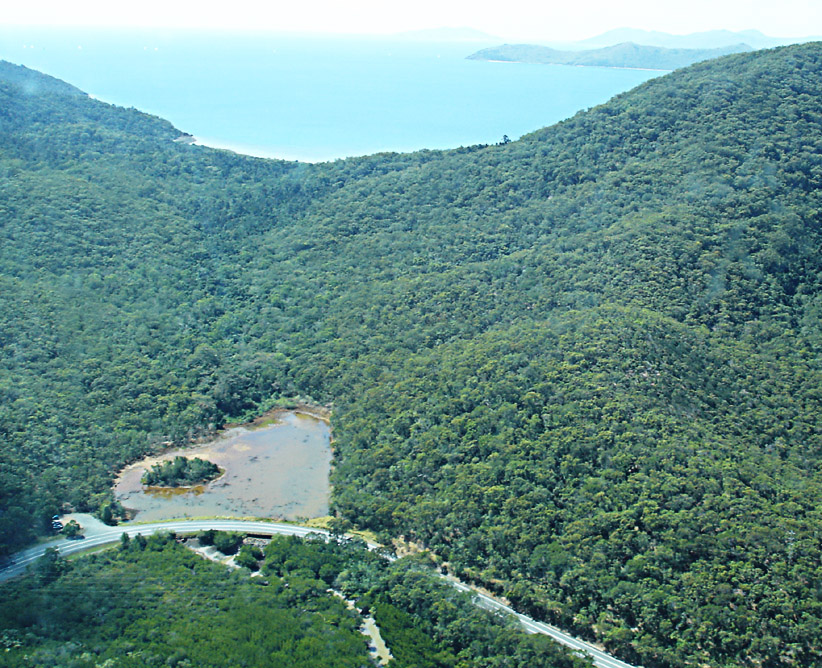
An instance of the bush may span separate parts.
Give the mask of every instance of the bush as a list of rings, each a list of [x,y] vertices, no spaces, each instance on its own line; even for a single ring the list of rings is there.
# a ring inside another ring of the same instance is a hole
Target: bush
[[[259,570],[260,567],[258,561],[263,558],[263,554],[259,547],[251,545],[243,545],[235,559],[235,563],[240,566],[247,568],[253,571]]]
[[[214,539],[216,531],[212,529],[201,531],[197,536],[198,540],[200,544],[205,546],[209,546],[214,544]]]
[[[72,539],[82,537],[82,532],[83,528],[77,521],[72,519],[65,526],[62,531],[62,532],[68,539]]]
[[[231,532],[215,531],[213,538],[213,544],[216,549],[222,553],[228,555],[235,554],[239,549],[242,544],[244,538],[244,534],[237,532]]]

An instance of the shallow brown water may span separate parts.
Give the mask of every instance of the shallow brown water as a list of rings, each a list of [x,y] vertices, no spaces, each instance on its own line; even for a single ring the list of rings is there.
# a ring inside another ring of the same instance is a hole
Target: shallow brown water
[[[220,516],[296,519],[328,515],[329,483],[328,479],[331,460],[330,427],[323,421],[301,413],[285,413],[275,424],[253,429],[238,427],[229,430],[211,442],[142,460],[125,468],[115,483],[114,495],[125,507],[137,511],[137,521],[150,521],[186,517]],[[178,455],[208,459],[226,470],[223,476],[207,484],[175,489],[147,488],[139,482],[143,474],[151,465]]]

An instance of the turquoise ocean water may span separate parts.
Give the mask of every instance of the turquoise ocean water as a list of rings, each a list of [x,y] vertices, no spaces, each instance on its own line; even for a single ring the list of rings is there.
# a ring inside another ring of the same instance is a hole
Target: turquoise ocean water
[[[0,28],[0,59],[34,68],[65,80],[100,99],[159,115],[207,144],[270,157],[316,161],[387,151],[410,151],[499,142],[505,134],[512,139],[568,117],[578,111],[601,103],[660,73],[649,71],[501,63],[465,60],[467,55],[492,43],[421,42],[398,39],[214,33],[124,31],[63,31],[27,28]]]

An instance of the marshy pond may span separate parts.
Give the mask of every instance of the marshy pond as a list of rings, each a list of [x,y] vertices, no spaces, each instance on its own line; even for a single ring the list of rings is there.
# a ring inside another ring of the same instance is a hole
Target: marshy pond
[[[325,421],[301,412],[286,412],[279,415],[274,423],[256,427],[235,427],[224,432],[210,442],[167,452],[161,455],[144,459],[129,466],[118,476],[114,489],[115,497],[127,508],[136,512],[138,522],[188,517],[262,517],[293,520],[328,515],[329,473],[331,461],[330,428]],[[207,458],[224,470],[224,474],[207,484],[177,488],[153,488],[144,486],[141,481],[144,472],[154,464],[179,456]]]

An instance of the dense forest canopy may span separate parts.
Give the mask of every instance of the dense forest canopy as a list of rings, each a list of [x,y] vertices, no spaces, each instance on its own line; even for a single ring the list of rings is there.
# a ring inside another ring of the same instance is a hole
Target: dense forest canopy
[[[127,461],[270,406],[279,397],[300,396],[334,404],[334,509],[340,515],[387,538],[403,535],[426,544],[455,572],[505,594],[525,610],[596,640],[625,658],[649,666],[813,665],[822,661],[822,444],[820,363],[822,160],[822,44],[809,44],[722,58],[654,79],[612,101],[509,144],[369,157],[316,165],[260,160],[172,141],[181,133],[162,120],[95,101],[6,64],[0,70],[0,345],[0,534],[5,552],[31,539],[64,503],[85,510],[107,505],[112,474]]]
[[[276,537],[265,548],[244,544],[260,577],[250,577],[252,570],[233,571],[193,553],[165,534],[130,539],[125,534],[118,549],[71,562],[50,551],[39,563],[33,575],[0,586],[4,603],[0,612],[0,664],[7,667],[56,666],[68,668],[171,666],[178,668],[221,668],[281,666],[292,668],[359,668],[370,665],[360,612],[329,589],[338,586],[348,599],[373,613],[395,659],[390,664],[395,668],[589,668],[591,664],[543,636],[530,636],[512,620],[475,607],[467,597],[439,579],[427,563],[409,559],[391,564],[368,550],[364,544]]]

